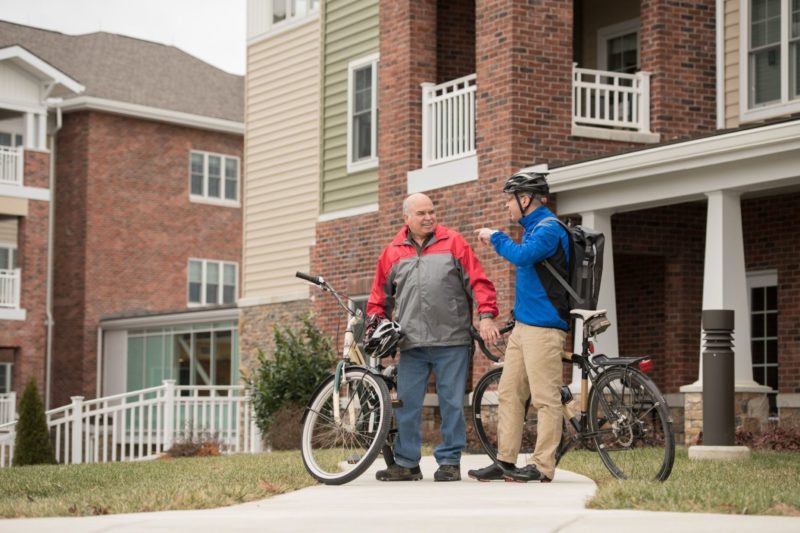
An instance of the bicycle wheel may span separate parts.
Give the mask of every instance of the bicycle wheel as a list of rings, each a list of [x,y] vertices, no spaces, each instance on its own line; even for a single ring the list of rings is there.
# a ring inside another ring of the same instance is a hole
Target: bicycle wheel
[[[391,419],[391,407],[387,386],[381,378],[361,368],[349,368],[342,374],[339,389],[335,389],[333,375],[327,379],[311,400],[305,415],[301,445],[302,458],[307,471],[316,479],[324,484],[335,485],[347,483],[360,475],[372,464],[387,438]],[[339,407],[337,420],[335,408],[337,401]]]
[[[606,370],[593,385],[589,400],[589,425],[598,451],[604,464],[615,477],[622,479],[657,480],[664,481],[670,476],[674,460],[674,435],[667,405],[659,390],[649,377],[635,369],[619,367]]]
[[[483,448],[492,460],[496,460],[497,452],[498,399],[498,387],[503,370],[502,367],[491,370],[480,379],[473,392],[472,409],[472,419],[476,434]],[[526,403],[526,414],[523,419],[522,443],[520,449],[520,453],[532,453],[535,446],[537,433],[537,423],[536,412],[530,405],[530,398]]]

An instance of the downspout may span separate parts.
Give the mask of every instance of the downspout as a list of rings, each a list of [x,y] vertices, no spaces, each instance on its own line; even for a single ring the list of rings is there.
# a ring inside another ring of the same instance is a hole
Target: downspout
[[[726,124],[725,117],[725,77],[724,73],[725,67],[725,43],[724,36],[725,20],[724,0],[716,0],[716,52],[715,56],[716,62],[716,109],[717,119],[716,121],[717,129],[724,129]]]
[[[50,192],[47,249],[46,305],[46,341],[45,410],[49,410],[51,402],[53,327],[54,327],[53,314],[53,278],[54,226],[56,196],[55,191],[56,182],[55,178],[56,140],[56,136],[62,125],[62,114],[61,107],[62,99],[47,99],[48,104],[54,105],[56,112],[56,126],[51,136],[49,180]]]

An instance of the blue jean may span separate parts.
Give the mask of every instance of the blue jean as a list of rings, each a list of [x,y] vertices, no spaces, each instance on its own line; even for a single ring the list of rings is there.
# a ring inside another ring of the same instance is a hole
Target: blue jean
[[[436,387],[442,420],[441,431],[443,442],[433,451],[438,465],[460,465],[461,452],[466,447],[466,434],[463,410],[463,406],[469,360],[469,346],[446,346],[444,347],[420,347],[402,351],[398,368],[398,396],[403,405],[395,410],[398,432],[394,450],[396,463],[409,469],[419,464],[422,443],[421,420],[423,404],[431,370],[436,374]]]

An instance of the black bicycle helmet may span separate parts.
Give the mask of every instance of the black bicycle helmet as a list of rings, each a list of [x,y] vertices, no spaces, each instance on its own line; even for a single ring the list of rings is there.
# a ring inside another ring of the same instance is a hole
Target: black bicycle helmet
[[[365,350],[368,355],[372,357],[381,358],[394,355],[397,349],[398,343],[401,337],[401,328],[398,323],[385,319],[377,326],[365,344]]]
[[[521,171],[511,176],[506,182],[503,188],[503,193],[525,193],[539,195],[545,195],[549,194],[549,187],[546,180],[547,173],[527,171]]]

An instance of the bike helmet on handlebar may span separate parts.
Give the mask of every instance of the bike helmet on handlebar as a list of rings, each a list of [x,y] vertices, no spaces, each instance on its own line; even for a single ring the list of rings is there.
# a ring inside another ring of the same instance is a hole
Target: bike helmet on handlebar
[[[394,355],[397,349],[398,343],[402,335],[400,325],[396,322],[384,319],[375,329],[365,344],[365,351],[370,357],[382,358]]]

